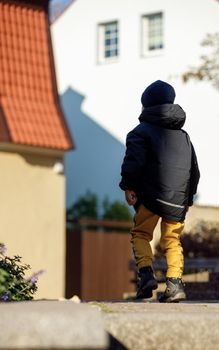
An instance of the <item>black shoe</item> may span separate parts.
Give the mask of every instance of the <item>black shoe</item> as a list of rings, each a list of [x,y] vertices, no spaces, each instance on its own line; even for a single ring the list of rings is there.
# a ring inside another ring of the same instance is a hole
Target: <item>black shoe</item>
[[[167,278],[166,282],[167,286],[165,291],[159,300],[159,302],[163,303],[167,303],[176,302],[182,301],[186,299],[186,295],[184,289],[184,285],[181,279],[179,278]]]
[[[158,287],[156,279],[154,277],[152,268],[149,266],[145,266],[147,267],[140,268],[139,272],[138,291],[137,289],[136,299],[138,299],[151,298],[153,294],[152,291],[156,289]]]

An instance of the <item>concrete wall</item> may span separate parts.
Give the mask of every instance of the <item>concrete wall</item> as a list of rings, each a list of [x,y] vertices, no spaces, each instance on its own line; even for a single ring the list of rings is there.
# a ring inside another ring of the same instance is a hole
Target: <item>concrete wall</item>
[[[65,273],[65,204],[64,175],[55,173],[53,167],[57,159],[55,156],[46,156],[44,151],[44,155],[0,151],[0,221],[1,225],[0,236],[0,242],[4,243],[7,247],[9,256],[16,254],[21,256],[23,262],[31,265],[31,273],[35,272],[41,269],[46,269],[46,273],[39,278],[37,297],[43,297],[56,298],[64,295]]]
[[[202,176],[200,181],[198,203],[204,205],[219,205],[219,188],[218,184],[219,172],[219,164],[212,155],[219,147],[218,131],[219,127],[218,93],[208,82],[192,82],[184,84],[181,78],[182,73],[188,70],[190,66],[198,64],[200,55],[207,52],[199,45],[207,33],[213,33],[219,31],[219,3],[214,0],[150,0],[76,0],[51,27],[58,83],[60,94],[64,93],[69,87],[85,97],[81,111],[89,116],[124,143],[127,132],[137,124],[141,108],[140,101],[140,96],[146,85],[157,79],[163,79],[174,85],[177,95],[176,102],[183,106],[187,114],[187,120],[185,128],[190,134],[196,149]],[[141,52],[141,16],[160,11],[164,13],[164,50],[158,54],[142,57]],[[114,63],[99,64],[97,60],[98,42],[97,28],[98,24],[114,20],[119,20],[120,57]]]

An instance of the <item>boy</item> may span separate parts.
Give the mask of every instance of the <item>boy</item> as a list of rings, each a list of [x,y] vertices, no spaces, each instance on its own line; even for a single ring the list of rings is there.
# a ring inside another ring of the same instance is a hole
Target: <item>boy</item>
[[[152,253],[150,242],[153,237],[153,232],[158,221],[161,217],[161,237],[160,244],[167,261],[166,289],[159,302],[177,302],[186,299],[182,278],[184,263],[183,250],[180,241],[180,235],[184,227],[184,221],[188,207],[193,205],[193,197],[197,190],[200,175],[195,152],[188,134],[182,128],[185,122],[186,114],[179,105],[174,104],[175,94],[174,88],[166,82],[158,80],[147,87],[143,93],[141,99],[143,108],[139,118],[140,124],[127,134],[126,152],[122,166],[120,188],[125,191],[126,200],[129,205],[133,205],[136,211],[134,218],[134,226],[131,231],[133,250],[139,273],[139,283],[136,298],[152,298],[152,291],[157,288],[157,282],[153,274],[152,265]]]

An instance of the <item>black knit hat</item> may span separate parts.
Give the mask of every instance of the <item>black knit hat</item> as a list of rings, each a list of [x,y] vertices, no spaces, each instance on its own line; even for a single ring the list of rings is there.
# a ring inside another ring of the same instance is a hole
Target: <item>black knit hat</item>
[[[175,91],[173,87],[169,84],[160,80],[157,80],[146,88],[141,97],[141,102],[144,107],[149,107],[157,105],[166,104],[173,104],[175,97]]]

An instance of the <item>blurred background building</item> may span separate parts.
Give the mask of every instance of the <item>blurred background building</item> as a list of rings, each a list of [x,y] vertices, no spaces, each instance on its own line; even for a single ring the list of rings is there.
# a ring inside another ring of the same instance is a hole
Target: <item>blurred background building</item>
[[[219,202],[219,166],[214,155],[219,146],[218,131],[219,126],[218,91],[206,80],[201,81],[189,80],[186,84],[183,79],[185,73],[200,63],[200,56],[210,52],[212,48],[203,48],[201,43],[208,35],[219,31],[219,3],[215,0],[185,0],[155,0],[151,1],[135,0],[75,0],[69,6],[51,25],[59,90],[62,105],[70,128],[76,143],[76,151],[68,153],[65,158],[67,181],[67,205],[69,205],[88,189],[96,193],[102,198],[107,194],[112,199],[122,199],[121,194],[118,188],[120,166],[124,152],[124,143],[127,132],[137,124],[141,109],[140,96],[147,85],[158,79],[164,80],[173,85],[176,91],[176,102],[184,108],[187,114],[185,128],[189,133],[197,151],[201,174],[197,204],[218,206]],[[97,136],[97,124],[100,131],[110,135],[103,145],[101,135]],[[99,168],[94,160],[98,158]],[[83,121],[83,131],[79,125]]]

